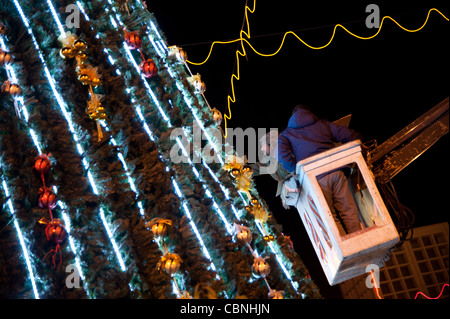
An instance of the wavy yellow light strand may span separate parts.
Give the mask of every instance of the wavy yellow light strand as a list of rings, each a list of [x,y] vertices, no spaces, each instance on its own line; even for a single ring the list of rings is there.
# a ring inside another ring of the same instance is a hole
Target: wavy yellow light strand
[[[431,12],[435,11],[441,15],[445,20],[450,21],[442,12],[435,8],[429,10],[425,21],[422,26],[416,29],[408,29],[399,24],[396,20],[389,16],[383,17],[377,32],[374,35],[366,37],[359,36],[353,33],[341,24],[336,24],[330,39],[325,45],[316,47],[308,44],[293,31],[287,31],[283,37],[280,46],[274,53],[264,54],[257,51],[243,35],[250,39],[250,27],[248,19],[248,12],[254,13],[256,6],[256,0],[253,1],[253,9],[250,9],[246,4],[245,9],[245,23],[247,27],[247,33],[242,29],[240,32],[240,38],[227,41],[216,41],[211,44],[210,50],[205,60],[198,63],[187,60],[186,62],[193,65],[202,65],[208,61],[212,53],[213,48],[215,44],[228,44],[236,42],[241,42],[242,52],[238,50],[236,52],[236,74],[231,75],[231,95],[228,95],[227,100],[227,106],[228,114],[224,114],[224,133],[225,131],[224,138],[227,138],[227,120],[231,120],[231,113],[230,102],[236,103],[234,88],[234,79],[238,80],[240,79],[239,64],[239,56],[246,56],[246,52],[244,46],[244,42],[257,54],[264,57],[270,57],[279,53],[283,47],[286,37],[290,34],[294,35],[301,43],[310,48],[316,50],[323,49],[330,45],[334,38],[338,27],[343,29],[351,35],[359,39],[366,40],[372,39],[380,33],[385,19],[390,19],[399,27],[403,30],[411,33],[421,31],[428,22]]]

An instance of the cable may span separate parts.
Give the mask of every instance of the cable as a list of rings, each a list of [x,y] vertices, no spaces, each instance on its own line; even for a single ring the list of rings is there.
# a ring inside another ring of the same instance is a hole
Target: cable
[[[250,38],[250,25],[248,21],[248,12],[254,13],[256,6],[256,0],[254,0],[253,5],[253,9],[249,8],[246,1],[244,13],[244,20],[241,29],[240,34],[240,38],[236,40],[241,41],[242,52],[236,49],[236,58],[235,63],[237,71],[231,77],[231,96],[230,93],[227,97],[227,105],[228,115],[226,112],[224,115],[224,132],[223,137],[226,138],[227,136],[227,120],[231,119],[231,111],[230,102],[235,103],[236,99],[235,96],[234,83],[234,79],[238,80],[240,79],[239,56],[245,57],[246,53],[243,41],[245,40],[247,42],[243,37],[243,34]],[[247,30],[245,33],[244,28],[245,23],[247,26]],[[212,50],[212,44],[211,49],[209,55],[211,54]],[[207,61],[206,59],[202,64]],[[236,42],[234,41],[228,41],[231,42]]]
[[[323,49],[330,45],[334,38],[336,33],[337,28],[339,27],[345,30],[346,32],[355,37],[362,40],[369,40],[374,38],[380,33],[385,19],[390,19],[402,29],[405,31],[413,33],[413,32],[417,32],[424,28],[428,21],[431,12],[435,11],[439,13],[448,21],[450,20],[443,14],[438,10],[433,8],[428,11],[427,17],[425,21],[422,26],[417,29],[413,29],[411,30],[406,28],[401,25],[395,20],[389,16],[384,16],[377,31],[374,35],[366,37],[359,36],[353,33],[341,24],[335,25],[332,35],[328,43],[322,46],[315,47],[308,44],[295,33],[291,31],[286,32],[283,37],[282,41],[278,49],[274,53],[268,54],[263,54],[259,52],[255,49],[253,47],[247,40],[243,39],[250,47],[255,53],[261,56],[268,57],[276,55],[282,49],[285,40],[288,34],[292,34],[301,42],[308,47],[315,50]]]
[[[375,277],[375,275],[373,269],[370,273],[370,274],[372,278],[371,280],[372,282],[375,293],[378,299],[383,299],[383,297],[381,295],[381,290]]]
[[[428,12],[426,19],[422,26],[416,29],[408,29],[399,24],[396,20],[389,16],[385,16],[383,17],[377,32],[374,35],[366,37],[359,36],[350,31],[345,27],[341,24],[335,24],[332,35],[330,39],[327,44],[320,46],[316,47],[308,44],[302,39],[293,31],[289,31],[285,32],[281,43],[278,49],[274,53],[266,54],[258,52],[250,43],[249,41],[241,37],[241,38],[225,41],[214,41],[211,45],[210,50],[207,56],[204,61],[200,62],[193,62],[188,60],[186,61],[190,64],[199,66],[207,62],[212,54],[212,50],[215,44],[227,44],[242,41],[246,42],[255,53],[261,56],[267,57],[276,55],[282,48],[286,39],[287,35],[292,34],[301,42],[306,46],[312,49],[318,50],[323,49],[330,45],[335,36],[337,27],[344,29],[348,33],[353,36],[359,39],[366,40],[372,39],[380,33],[385,19],[390,19],[398,26],[405,31],[412,33],[417,32],[424,28],[428,22],[431,11],[435,11],[441,15],[445,20],[450,21],[442,12],[435,8],[431,8]],[[262,37],[260,36],[254,36],[257,37]],[[253,10],[251,13],[255,12]],[[248,8],[246,5],[246,9]],[[248,36],[250,38],[249,33]],[[247,22],[248,25],[248,19]]]
[[[227,44],[237,42],[241,42],[242,52],[236,49],[236,60],[237,72],[232,74],[231,79],[231,93],[227,97],[227,111],[229,112],[224,114],[224,138],[227,138],[227,120],[230,120],[232,116],[231,111],[230,102],[235,103],[236,101],[234,87],[234,80],[235,78],[238,82],[240,78],[239,65],[239,57],[241,56],[245,57],[247,55],[244,46],[244,42],[250,47],[252,51],[258,55],[265,57],[270,57],[274,56],[280,52],[288,35],[292,34],[301,42],[306,46],[312,49],[317,50],[323,49],[330,45],[334,38],[338,27],[342,28],[351,35],[359,39],[366,40],[375,38],[381,31],[385,19],[390,19],[399,27],[403,30],[411,33],[420,31],[428,22],[431,12],[435,11],[441,15],[445,20],[450,21],[442,12],[435,8],[429,10],[425,21],[422,26],[416,29],[408,29],[399,24],[396,20],[389,16],[384,16],[381,21],[378,30],[374,35],[366,37],[359,36],[353,33],[341,24],[337,24],[334,26],[332,35],[329,41],[324,45],[316,47],[308,44],[293,31],[289,31],[285,32],[279,47],[274,53],[265,54],[258,51],[254,48],[248,40],[243,37],[244,33],[249,40],[250,38],[250,27],[248,19],[248,12],[254,13],[256,6],[256,0],[253,1],[253,9],[248,8],[247,1],[245,7],[244,22],[240,33],[240,37],[237,39],[226,41],[214,41],[211,45],[209,52],[205,60],[201,62],[194,62],[187,60],[186,62],[190,64],[199,66],[202,65],[208,61],[212,53],[213,48],[215,44]],[[247,33],[243,30],[245,22],[247,26]]]
[[[436,297],[430,297],[421,292],[417,292],[414,299],[417,299],[418,296],[421,295],[428,299],[439,299],[443,293],[444,289],[444,288],[449,286],[449,284],[445,283],[447,284],[444,284],[439,295]]]
[[[318,26],[299,29],[291,30],[293,32],[299,32],[315,30],[323,29],[336,26],[333,24],[329,24],[327,25],[322,25]],[[274,32],[272,33],[267,33],[256,35],[252,35],[252,39],[283,35],[287,32]],[[211,45],[214,41],[201,41],[203,42],[188,43],[178,44],[179,47],[185,47],[203,45],[207,44]],[[364,22],[367,20],[365,19],[360,19],[356,20],[347,21],[340,24],[342,25],[347,25]],[[400,13],[394,13],[398,17],[420,12],[417,10],[411,11]],[[220,41],[215,41],[227,44],[228,43],[232,43],[237,41],[240,39],[227,39]]]
[[[400,247],[405,241],[410,240],[413,236],[413,225],[415,221],[415,215],[409,208],[402,204],[400,202],[394,187],[391,180],[387,183],[378,185],[379,190],[388,209],[395,218],[394,223],[396,227],[400,237],[400,241],[396,247]]]

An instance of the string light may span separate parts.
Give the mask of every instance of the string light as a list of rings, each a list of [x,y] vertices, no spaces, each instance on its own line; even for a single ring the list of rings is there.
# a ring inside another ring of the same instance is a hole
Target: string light
[[[204,133],[211,145],[215,145],[207,133],[203,125],[189,101],[186,90],[182,88],[177,78],[173,76],[170,65],[165,64],[169,74],[175,81],[177,87],[182,93],[185,101],[192,113],[195,119]],[[273,244],[270,243],[269,247],[276,256],[276,259],[283,271],[295,290],[298,291],[298,283],[294,283],[291,276],[282,261],[279,255],[281,252],[276,251]],[[233,233],[231,226],[220,209],[212,197],[214,207],[225,224],[229,234]],[[226,198],[229,199],[229,196],[226,190],[206,163],[202,158],[202,163],[207,169],[215,181],[218,183]],[[250,30],[249,28],[247,11],[254,13],[255,8],[255,4],[252,10],[246,6],[246,10],[245,14],[248,28],[246,33],[243,29],[240,37],[242,37],[242,33],[250,36]],[[178,138],[177,142],[183,153],[188,159],[188,163],[192,165],[187,153],[182,144]],[[156,27],[152,21],[151,23],[152,29],[156,32],[160,39],[160,43],[164,43]],[[233,204],[231,204],[232,210],[238,220],[240,220],[240,217],[236,209]],[[264,236],[265,232],[257,222],[256,223],[260,231]],[[212,196],[204,183],[205,193]],[[194,167],[193,169],[194,172],[201,182],[204,182],[198,175]],[[216,152],[216,155],[223,165],[223,159],[217,155],[220,152]],[[248,204],[240,192],[238,192],[245,204]],[[159,52],[155,46],[154,41],[151,41],[156,51]]]
[[[378,299],[383,299],[380,294],[381,292],[381,290],[375,277],[374,271],[372,270],[370,274],[372,278],[372,282],[373,286],[374,289]]]
[[[39,294],[37,289],[35,277],[31,263],[29,254],[19,225],[15,215],[15,211],[12,202],[11,197],[7,201],[7,205],[13,218],[14,222],[14,226],[17,234],[19,238],[19,242],[21,246],[27,267],[31,282],[34,295],[36,299],[39,299]],[[2,186],[4,190],[6,198],[10,196],[8,188],[5,180],[3,174],[2,174],[1,178],[2,182]],[[1,162],[0,165],[1,168]]]
[[[211,269],[216,271],[216,268],[197,228],[192,219],[191,214],[184,200],[177,183],[172,179],[176,193],[183,202],[182,206],[186,214],[190,221],[190,224],[203,250],[204,255],[210,261]],[[165,113],[156,97],[145,78],[143,76],[127,44],[124,41],[123,47],[126,51],[128,57],[132,64],[140,75],[148,92],[154,103],[157,107],[161,115],[169,127],[171,127],[170,120]],[[155,138],[144,118],[141,111],[136,104],[135,108],[141,121],[143,122],[143,126],[152,141],[155,141]],[[108,56],[109,61],[114,65],[115,63],[114,59],[109,54],[107,49],[103,50]],[[179,295],[179,289],[175,289],[176,285],[176,279],[173,278],[174,291],[178,297]],[[193,171],[198,178],[200,173],[193,167]],[[122,155],[121,160],[127,172],[128,171]],[[122,27],[123,24],[117,15],[118,22]],[[186,150],[182,148],[183,153],[187,156]],[[115,145],[116,145],[114,138],[110,141]],[[178,144],[182,147],[182,143],[178,140]],[[113,26],[117,27],[117,23],[113,23]],[[154,40],[151,45],[156,45]],[[77,3],[78,6],[81,6],[81,3]],[[221,279],[217,274],[216,278]],[[126,93],[130,93],[129,89]],[[114,12],[116,10],[112,7]],[[135,189],[134,182],[133,184],[134,188]],[[162,55],[161,52],[158,53]],[[127,173],[128,177],[129,173]]]
[[[163,56],[164,49],[165,43],[162,41],[160,41],[152,39],[151,41],[153,46],[154,46],[156,51],[162,56]],[[153,100],[160,111],[161,114],[168,124],[169,128],[170,126],[170,122],[168,118],[162,110],[155,96],[151,90],[151,88],[149,92]],[[98,195],[98,191],[93,180],[92,174],[89,175],[89,171],[88,176],[90,180],[93,185],[94,191]],[[80,154],[84,151],[83,150],[79,144],[77,142],[77,148],[80,153]],[[198,171],[193,167],[192,167],[194,173],[198,178],[199,176]],[[110,235],[110,231],[107,225],[106,221],[104,221],[106,229],[107,229],[108,235]],[[105,220],[104,212],[101,208],[102,221]],[[120,157],[119,158],[124,165],[124,167],[127,171],[126,164],[124,163],[123,156],[121,160]],[[146,131],[151,132],[146,123],[144,123],[144,128],[147,127]],[[209,172],[213,174],[212,172],[207,165],[203,161],[203,165],[208,168]],[[186,96],[184,96],[186,102],[190,107],[193,110],[189,103],[189,102]],[[196,119],[202,127],[203,130],[204,128],[201,122],[197,117]],[[212,194],[206,189],[207,196],[211,196],[212,198]],[[221,212],[216,203],[214,202],[215,206],[218,210],[220,215]],[[142,121],[143,119],[142,113],[138,113],[138,114]],[[237,212],[233,205],[232,208],[235,214],[237,214]],[[157,33],[156,27],[155,27],[152,22],[152,26],[155,30]],[[183,206],[184,209],[188,212],[187,206]],[[117,245],[113,241],[113,246],[117,247]],[[111,139],[111,143],[115,143],[115,141]],[[228,196],[229,195],[224,192],[228,200]],[[111,21],[114,26],[114,20],[112,19]],[[152,141],[153,139],[150,132],[149,135],[151,137]],[[74,140],[77,141],[77,140],[74,134]],[[54,11],[53,9],[52,13],[53,14],[57,14],[53,12]],[[170,69],[167,70],[169,70],[169,74],[171,74]],[[86,13],[82,10],[83,14],[85,14]],[[48,1],[48,3],[52,3],[49,0]],[[132,188],[132,184],[130,184],[131,189]],[[126,44],[124,47],[127,49]],[[216,176],[215,180],[218,181]],[[146,83],[145,79],[143,83]],[[194,118],[196,114],[194,112]],[[149,89],[149,87],[147,83],[148,88],[146,89]],[[138,72],[140,73],[139,70],[138,68]],[[249,32],[248,30],[248,34],[249,36]],[[122,259],[122,263],[123,265],[123,261]],[[51,83],[50,79],[49,82]],[[79,2],[76,3],[79,4]]]
[[[164,119],[168,124],[169,128],[171,126],[170,122],[168,118],[160,106],[153,92],[146,81],[143,77],[144,86],[145,85],[151,97]],[[123,44],[132,63],[135,67],[138,73],[141,73],[130,51],[125,43]],[[219,214],[227,227],[227,231],[230,232],[231,228],[224,217],[220,209],[218,209]],[[92,185],[93,185],[94,193],[98,194],[98,191],[93,181],[92,174],[88,173],[88,177]],[[184,98],[190,109],[193,111],[194,117],[196,117],[196,115],[188,100],[184,91],[182,89]],[[144,128],[153,140],[152,135],[150,130],[145,122]],[[205,132],[203,125],[197,116],[196,120],[199,124],[204,132]],[[117,255],[118,251],[117,246],[113,240],[112,240],[113,246]],[[119,262],[122,268],[123,262],[120,255],[118,255]],[[193,167],[193,171],[196,176],[199,177],[198,171]],[[160,36],[155,27],[152,21],[151,24],[155,30],[160,38]],[[113,239],[108,227],[107,231],[110,238]],[[159,51],[155,46],[155,42],[151,41],[157,52]],[[234,213],[237,215],[237,212],[234,206],[232,208]],[[101,219],[105,222],[104,216],[104,212],[102,211],[103,218]],[[113,25],[117,26],[117,24],[113,23],[115,20],[111,20]],[[161,38],[159,42],[165,45]],[[219,206],[214,202],[216,209]],[[80,145],[80,154],[82,149]],[[76,3],[81,6],[80,2]],[[85,14],[84,10],[80,10]],[[122,24],[120,20],[119,18],[119,23]],[[211,144],[213,142],[209,139]],[[106,228],[108,224],[105,224]],[[204,166],[206,164],[203,162]]]
[[[62,214],[64,221],[65,226],[68,236],[70,246],[72,251],[75,256],[75,264],[79,274],[84,281],[84,275],[80,264],[80,260],[77,254],[73,238],[70,234],[70,221],[66,213],[64,212],[65,208],[65,204],[60,200],[58,200],[58,204],[63,211]],[[38,154],[42,154],[42,149],[39,142],[36,134],[34,130],[28,127],[27,124],[28,131],[38,152]],[[28,114],[26,106],[24,106],[23,98],[19,100],[22,108],[22,112],[25,116],[24,117],[26,123],[28,124]],[[11,69],[8,69],[8,73],[14,81],[14,82],[18,82],[17,78],[14,71],[12,67],[8,66]],[[15,223],[16,230],[18,230],[19,238],[22,246],[23,241],[23,237],[17,223]],[[1,37],[0,39],[0,44],[3,50],[7,50],[6,44]],[[30,275],[32,282],[33,289],[34,291],[36,286],[34,282],[34,276]],[[3,179],[2,183],[5,189],[5,193],[7,193],[6,184]],[[9,207],[12,214],[14,210],[10,202]],[[35,290],[35,295],[36,299],[40,298]],[[57,189],[55,185],[53,188],[56,195]],[[85,286],[85,290],[88,296],[89,292]],[[26,260],[28,257],[28,253],[26,253]],[[28,260],[27,265],[28,267]],[[24,246],[21,247],[24,248]]]
[[[414,299],[417,299],[418,296],[421,295],[428,299],[439,299],[442,295],[446,286],[447,287],[450,285],[446,283],[447,284],[444,284],[439,295],[436,297],[429,297],[425,295],[425,294],[421,292],[417,292]]]
[[[236,73],[231,76],[231,95],[228,95],[227,100],[227,113],[224,114],[224,137],[227,138],[227,120],[231,120],[232,117],[230,103],[235,103],[236,101],[234,86],[234,80],[240,81],[239,56],[246,57],[246,52],[244,46],[244,42],[248,45],[253,52],[262,57],[270,57],[274,56],[280,52],[288,35],[292,35],[304,45],[311,49],[318,50],[328,47],[332,42],[335,36],[337,28],[341,28],[351,35],[362,40],[369,40],[374,38],[380,34],[385,19],[388,19],[392,21],[404,31],[413,33],[422,30],[428,22],[431,12],[434,11],[441,15],[445,20],[450,21],[442,12],[435,8],[430,9],[422,26],[416,29],[407,29],[390,16],[384,16],[381,21],[377,32],[373,36],[363,37],[358,35],[350,31],[341,24],[336,24],[333,29],[332,35],[330,39],[325,45],[319,46],[313,46],[308,44],[293,31],[289,31],[285,32],[279,47],[275,52],[266,54],[262,53],[255,49],[249,41],[250,37],[250,27],[248,19],[248,12],[254,13],[256,4],[256,0],[253,1],[253,9],[250,9],[246,4],[245,9],[245,23],[247,26],[247,33],[241,29],[239,38],[227,41],[215,41],[211,44],[209,52],[205,60],[201,62],[194,62],[187,60],[186,62],[190,64],[200,66],[208,61],[212,53],[213,48],[215,44],[228,44],[237,42],[241,42],[242,51],[236,50]],[[246,35],[248,39],[244,38],[243,35]]]
[[[26,26],[31,37],[43,66],[46,77],[51,87],[53,94],[56,99],[61,110],[69,126],[69,129],[72,134],[72,139],[76,142],[78,150],[80,154],[84,153],[82,146],[78,143],[79,139],[76,133],[69,113],[67,112],[65,103],[56,88],[55,80],[53,78],[50,72],[43,56],[39,45],[37,41],[33,31],[30,27],[28,20],[25,15],[20,5],[17,0],[13,0],[14,3],[25,26]],[[98,190],[91,172],[87,167],[88,171],[88,179],[92,187],[94,193],[98,195]],[[123,260],[121,256],[119,251],[115,249],[117,246],[114,241],[113,246],[114,250],[119,261],[120,266],[123,271],[125,271]],[[56,14],[54,7],[51,12],[56,22],[59,20]],[[100,216],[103,221],[102,214],[104,215],[103,209],[100,209]],[[52,7],[51,1],[49,0],[46,2]],[[109,232],[110,234],[109,228],[106,228],[109,236]]]

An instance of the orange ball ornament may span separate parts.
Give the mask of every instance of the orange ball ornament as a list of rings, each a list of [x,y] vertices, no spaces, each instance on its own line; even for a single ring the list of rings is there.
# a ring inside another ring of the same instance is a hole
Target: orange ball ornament
[[[171,275],[175,274],[180,268],[182,261],[182,260],[178,254],[174,253],[168,253],[161,257],[161,258],[157,265],[158,270],[163,271]]]
[[[125,39],[127,44],[129,48],[133,50],[138,49],[140,49],[142,45],[142,39],[139,35],[137,31],[133,31],[135,32],[126,32],[125,35]]]
[[[7,52],[0,49],[0,65],[10,65],[13,61],[13,59],[10,53]]]
[[[151,78],[157,75],[158,69],[153,59],[147,59],[140,64],[140,68],[143,74],[146,78]]]
[[[41,154],[36,158],[34,167],[36,171],[40,173],[40,174],[44,174],[48,173],[51,167],[51,163],[49,158],[48,155],[44,154]]]
[[[255,277],[260,278],[260,277],[264,278],[270,273],[271,269],[270,265],[268,263],[265,259],[265,258],[260,257],[256,257],[254,260],[253,267],[252,265],[253,274]]]
[[[146,226],[149,227],[155,237],[161,237],[166,235],[168,227],[172,225],[172,221],[167,219],[159,218],[153,218],[150,222],[146,223]]]
[[[45,230],[46,236],[49,241],[56,244],[61,244],[64,240],[66,236],[67,233],[65,228],[61,223],[59,219],[53,219],[47,226]]]
[[[248,227],[240,225],[238,225],[235,230],[236,238],[240,241],[246,244],[247,244],[251,243],[252,239],[252,235],[250,230]]]
[[[49,188],[45,187],[41,187],[39,190],[39,198],[38,203],[40,208],[46,208],[53,209],[56,207],[57,201],[56,194]]]

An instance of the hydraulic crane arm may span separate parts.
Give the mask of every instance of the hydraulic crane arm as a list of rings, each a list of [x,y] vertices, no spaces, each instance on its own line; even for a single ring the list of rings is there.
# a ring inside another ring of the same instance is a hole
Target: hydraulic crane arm
[[[372,151],[368,160],[368,164],[372,167],[372,171],[377,181],[384,184],[390,180],[396,175],[433,145],[443,136],[449,132],[449,98],[447,98],[383,143]]]

